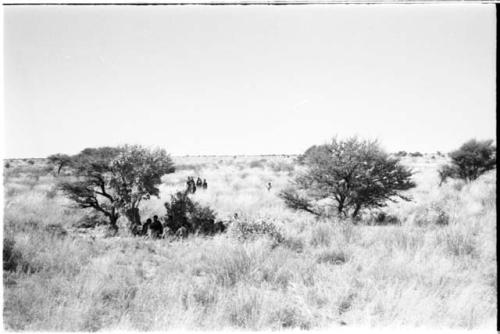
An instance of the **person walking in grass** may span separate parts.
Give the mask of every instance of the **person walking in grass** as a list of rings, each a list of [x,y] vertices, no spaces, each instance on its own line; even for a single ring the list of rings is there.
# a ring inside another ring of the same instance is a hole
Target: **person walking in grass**
[[[203,180],[202,188],[205,190],[207,189],[208,185],[206,179]]]
[[[186,184],[187,186],[187,193],[193,193],[193,195],[196,191],[196,185],[193,177],[188,177]]]

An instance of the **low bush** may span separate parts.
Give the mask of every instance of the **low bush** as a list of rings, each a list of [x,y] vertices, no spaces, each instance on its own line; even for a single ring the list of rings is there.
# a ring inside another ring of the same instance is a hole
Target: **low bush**
[[[344,251],[338,250],[326,250],[319,254],[316,259],[318,263],[327,263],[331,264],[338,265],[344,264],[348,260],[347,256]]]
[[[417,226],[421,226],[436,225],[441,226],[448,225],[450,221],[450,217],[449,215],[440,203],[436,202],[432,202],[431,204],[418,208],[413,217],[413,221]]]
[[[264,164],[268,161],[265,159],[261,159],[259,160],[254,160],[250,162],[249,166],[252,168],[264,168]]]
[[[18,266],[21,261],[22,257],[21,253],[15,248],[15,241],[12,239],[4,237],[3,242],[3,271],[16,271]]]
[[[281,161],[276,161],[278,162],[272,162],[270,166],[273,171],[278,172],[289,172],[287,173],[293,172],[295,168],[293,164]]]
[[[472,139],[465,143],[457,150],[450,153],[451,160],[451,164],[442,166],[438,171],[440,178],[440,186],[448,178],[461,179],[470,182],[475,180],[488,171],[496,168],[496,148],[493,144],[493,140],[479,141]]]
[[[276,245],[285,241],[285,239],[280,229],[273,224],[262,220],[254,221],[243,219],[238,219],[231,224],[230,233],[233,237],[241,241],[252,240],[258,237],[262,237],[262,236],[270,238]]]
[[[368,225],[397,225],[401,223],[398,217],[394,215],[388,214],[382,211],[380,211],[373,214],[371,214],[367,221]]]
[[[303,251],[305,244],[303,239],[299,237],[291,236],[286,236],[283,243],[285,247],[289,248],[289,249],[298,253],[304,252]]]

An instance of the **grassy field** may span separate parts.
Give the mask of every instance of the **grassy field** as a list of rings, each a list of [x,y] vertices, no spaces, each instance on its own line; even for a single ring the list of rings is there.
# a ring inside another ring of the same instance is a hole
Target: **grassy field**
[[[43,160],[11,160],[4,170],[4,256],[9,255],[9,261],[4,262],[4,328],[11,330],[59,330],[70,331],[200,329],[212,330],[232,328],[261,330],[290,328],[323,329],[342,326],[383,327],[399,326],[462,329],[495,329],[497,296],[496,241],[496,170],[469,184],[453,180],[438,188],[437,168],[446,158],[428,156],[404,159],[403,163],[414,169],[417,187],[408,192],[414,201],[391,204],[385,211],[399,223],[382,226],[369,224],[372,220],[367,215],[359,225],[319,220],[308,214],[295,212],[285,207],[277,194],[288,182],[296,169],[293,156],[229,157],[176,157],[177,172],[164,177],[160,196],[145,203],[140,211],[143,219],[155,214],[165,216],[164,202],[176,191],[184,189],[187,176],[200,176],[208,180],[208,190],[195,193],[194,199],[213,208],[221,219],[229,219],[237,212],[242,222],[269,222],[274,224],[282,236],[279,240],[262,236],[244,241],[238,238],[237,222],[233,221],[228,232],[214,237],[191,236],[185,240],[151,240],[122,233],[115,237],[106,237],[105,228],[83,229],[76,227],[89,213],[73,207],[55,188],[55,177]],[[272,190],[265,189],[268,182],[272,182]]]

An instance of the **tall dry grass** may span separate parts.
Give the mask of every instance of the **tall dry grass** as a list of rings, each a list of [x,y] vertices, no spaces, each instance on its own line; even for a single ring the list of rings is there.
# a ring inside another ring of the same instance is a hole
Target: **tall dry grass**
[[[497,284],[496,257],[496,174],[491,173],[470,184],[454,181],[437,188],[437,161],[411,158],[406,162],[418,172],[415,176],[418,187],[410,192],[415,201],[392,204],[385,211],[398,218],[399,224],[383,226],[353,225],[344,222],[318,220],[306,214],[289,211],[276,195],[289,181],[291,157],[242,158],[228,157],[224,159],[181,159],[182,169],[164,178],[160,198],[149,200],[140,211],[143,217],[165,214],[163,202],[176,191],[183,189],[187,175],[206,177],[209,186],[207,191],[199,191],[192,197],[216,210],[220,218],[232,216],[236,211],[247,224],[262,221],[274,224],[283,237],[278,243],[264,234],[245,240],[235,238],[231,232],[213,237],[192,236],[185,240],[152,240],[131,237],[124,233],[117,237],[107,238],[95,232],[82,234],[75,227],[86,213],[75,208],[53,188],[55,179],[50,173],[35,172],[38,178],[14,165],[5,175],[4,254],[7,244],[10,268],[4,271],[4,327],[11,330],[63,330],[68,331],[202,329],[238,328],[243,329],[329,328],[340,326],[393,326],[476,329],[493,329],[495,325]],[[270,192],[265,188],[268,182],[273,184]]]

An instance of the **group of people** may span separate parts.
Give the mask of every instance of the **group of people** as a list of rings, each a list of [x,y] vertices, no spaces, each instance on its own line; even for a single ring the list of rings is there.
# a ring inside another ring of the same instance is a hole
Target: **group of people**
[[[135,234],[140,235],[148,235],[148,234],[153,238],[159,238],[163,235],[164,229],[163,225],[159,219],[157,215],[156,214],[153,218],[153,220],[149,217],[143,225],[137,224],[134,229]]]
[[[206,179],[203,179],[203,182],[202,180],[199,176],[196,181],[197,182],[195,182],[193,177],[189,176],[186,183],[187,187],[187,192],[190,193],[194,194],[198,188],[196,187],[201,188],[205,190],[209,187],[208,186]]]
[[[171,230],[160,221],[157,215],[154,215],[153,220],[149,217],[142,226],[139,222],[133,229],[133,234],[140,236],[148,236],[153,239],[159,239],[163,238],[171,233]],[[187,237],[188,232],[186,227],[181,227],[175,231],[175,236],[178,237],[183,238]]]

